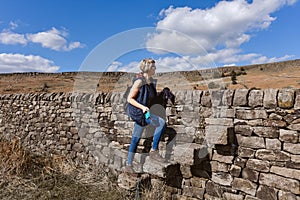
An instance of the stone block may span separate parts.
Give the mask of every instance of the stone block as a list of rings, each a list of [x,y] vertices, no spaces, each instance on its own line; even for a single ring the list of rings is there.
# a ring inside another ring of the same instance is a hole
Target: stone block
[[[191,178],[193,176],[191,171],[191,167],[188,165],[180,165],[180,170],[183,178]]]
[[[193,165],[194,164],[195,156],[196,152],[200,150],[201,149],[206,148],[205,146],[193,143],[186,143],[184,144],[176,145],[174,148],[174,152],[173,157],[175,162],[181,164],[189,165]]]
[[[297,143],[298,141],[299,135],[297,131],[290,130],[280,129],[280,132],[279,139],[284,142],[293,143]]]
[[[203,91],[203,93],[201,99],[201,105],[203,105],[205,107],[210,107],[212,106],[211,97],[209,91]]]
[[[233,182],[232,183],[232,188],[238,190],[245,192],[245,193],[250,195],[255,196],[256,192],[257,184],[254,183],[248,180],[240,178],[234,178]]]
[[[212,107],[217,107],[221,105],[222,103],[223,95],[224,91],[220,90],[212,90],[211,93],[211,99]]]
[[[213,152],[212,160],[215,161],[217,161],[221,163],[224,163],[231,164],[233,160],[234,156],[223,155],[219,154],[216,150]]]
[[[211,167],[211,171],[214,172],[228,172],[229,170],[229,165],[225,163],[221,163],[217,161],[211,161],[210,163]]]
[[[257,182],[258,181],[259,173],[260,172],[253,170],[255,169],[245,168],[244,168],[242,172],[242,177],[245,179],[249,180],[253,182]]]
[[[248,96],[248,92],[250,92],[246,89],[236,89],[234,95],[233,102],[233,106],[247,106],[248,102],[247,98]]]
[[[236,110],[236,118],[239,119],[251,120],[258,119],[266,119],[268,118],[268,114],[267,114],[266,110]]]
[[[206,116],[203,117],[207,118],[209,117],[216,118],[234,118],[235,114],[235,113],[234,109],[230,108],[222,107],[218,107],[220,108],[212,108],[211,111],[211,117],[210,115]]]
[[[293,179],[287,178],[280,176],[272,174],[261,173],[259,180],[259,183],[270,187],[274,187],[281,190],[293,192],[291,193],[298,195],[300,194],[300,185],[299,181]]]
[[[243,195],[239,195],[225,192],[223,195],[224,199],[229,200],[244,200],[244,196]]]
[[[275,174],[283,176],[289,178],[300,180],[300,170],[293,169],[284,167],[272,166],[270,170],[270,172]]]
[[[296,110],[300,110],[300,91],[298,90],[297,89],[296,94],[294,108]]]
[[[246,136],[251,136],[253,131],[253,128],[251,126],[247,125],[235,125],[234,128],[234,130],[236,134],[240,134]]]
[[[269,172],[270,166],[270,165],[269,161],[260,160],[256,159],[249,159],[247,162],[246,167],[257,171],[264,172]]]
[[[259,137],[248,137],[237,135],[236,135],[239,146],[244,147],[250,148],[257,149],[265,148],[265,143],[263,138]]]
[[[286,109],[294,107],[294,90],[288,89],[283,89],[279,91],[278,96],[278,105],[281,109],[282,108]]]
[[[269,186],[260,185],[257,191],[257,192],[256,196],[261,199],[277,199],[277,191],[273,188],[267,187]]]
[[[236,165],[232,165],[229,170],[230,174],[235,177],[239,177],[239,176],[241,172],[241,167]]]
[[[249,100],[248,104],[249,102],[249,106],[254,107],[259,107],[263,106],[263,91],[261,90],[251,90],[249,93],[248,102]]]
[[[206,126],[205,130],[206,140],[208,144],[212,145],[217,144],[221,144],[226,145],[227,143],[228,129],[231,128],[227,126],[215,125],[208,125],[210,126]]]
[[[277,128],[271,127],[253,127],[253,132],[260,137],[273,138],[278,138],[279,134],[279,130],[278,132]]]
[[[233,119],[229,118],[205,118],[205,123],[209,125],[217,125],[228,126],[232,127],[233,125]]]
[[[166,178],[166,170],[168,166],[173,165],[170,163],[165,163],[159,162],[150,158],[151,157],[147,156],[143,165],[143,171],[150,174],[155,175],[162,178]]]
[[[300,155],[300,143],[295,144],[291,143],[284,143],[283,148],[283,150],[289,152],[293,154]]]
[[[259,198],[247,195],[246,196],[244,200],[262,200]]]
[[[242,158],[253,158],[255,154],[255,151],[253,149],[249,148],[245,148],[240,146],[239,148],[238,146],[238,155]]]
[[[211,180],[216,183],[224,186],[230,186],[233,180],[233,178],[229,173],[219,172],[214,172],[213,171]]]
[[[204,199],[215,200],[223,200],[223,198],[220,198],[206,193],[204,195]],[[180,200],[182,200],[181,198]]]
[[[234,90],[227,89],[229,90],[225,90],[223,94],[222,101],[222,105],[227,106],[231,106],[232,104],[234,92]]]
[[[281,149],[281,145],[282,145],[280,141],[278,139],[274,139],[266,138],[266,149],[275,150],[280,151]]]
[[[298,200],[300,199],[299,195],[298,197],[294,194],[290,192],[281,191],[281,189],[278,193],[278,200]]]
[[[193,100],[192,104],[195,105],[199,105],[201,101],[199,100],[201,100],[202,92],[201,90],[193,90],[192,93],[192,98],[193,96],[192,102]]]
[[[203,178],[196,177],[192,177],[190,180],[190,182],[191,186],[199,188],[205,188],[206,186],[207,179]]]
[[[261,150],[257,150],[256,155],[256,157],[263,160],[278,161],[289,161],[290,159],[290,154],[287,153],[283,151],[270,150],[266,149],[259,149]]]
[[[277,107],[277,99],[278,89],[265,89],[264,92],[264,97],[263,104],[265,108],[273,108]]]

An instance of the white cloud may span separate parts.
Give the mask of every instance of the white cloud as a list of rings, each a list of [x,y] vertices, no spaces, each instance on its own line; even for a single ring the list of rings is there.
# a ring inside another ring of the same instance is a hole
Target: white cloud
[[[278,58],[276,57],[268,58],[265,56],[259,56],[256,58],[252,60],[252,64],[268,63],[283,61],[289,59],[290,59],[294,56],[290,55],[286,55]]]
[[[27,41],[25,37],[24,36],[24,35],[16,33],[10,32],[12,31],[5,31],[7,30],[0,32],[0,43],[8,45],[12,45],[19,44],[26,45],[27,43]]]
[[[122,64],[121,62],[114,61],[116,62],[114,62],[110,65],[106,71],[112,72],[115,71],[120,71],[118,68],[123,65]]]
[[[10,22],[9,25],[10,25],[10,29],[13,30],[17,28],[18,26],[18,24],[14,22]]]
[[[66,31],[61,30],[57,30],[57,29],[53,27],[52,29],[44,32],[40,32],[35,34],[27,34],[26,37],[28,40],[34,43],[40,43],[43,47],[58,51],[69,51],[73,49],[83,47],[83,45],[79,42],[73,42],[68,45],[67,43],[68,43],[66,39],[65,38],[67,35]]]
[[[231,1],[221,1],[213,7],[209,9],[194,9],[187,7],[170,7],[161,11],[160,14],[161,20],[157,22],[157,27],[158,33],[153,34],[148,37],[147,46],[149,51],[157,53],[171,52],[184,55],[194,56],[189,58],[192,63],[200,65],[208,65],[213,62],[233,65],[237,62],[246,61],[253,63],[269,62],[273,60],[280,60],[291,57],[289,55],[278,58],[267,58],[255,53],[242,54],[241,45],[250,41],[254,33],[261,30],[267,29],[276,18],[270,15],[283,6],[295,4],[296,0],[254,0],[251,4],[244,0],[235,0]]]
[[[24,34],[16,33],[12,31],[18,27],[18,23],[10,22],[10,27],[9,29],[5,29],[0,32],[0,43],[7,45],[14,45],[18,44],[27,45],[29,42],[41,44],[42,47],[51,49],[57,51],[70,51],[77,48],[81,48],[85,46],[84,45],[78,41],[69,43],[66,38],[68,36],[68,32],[65,30],[59,30],[53,27],[53,28],[47,31],[40,32],[36,33],[30,33]]]
[[[43,57],[31,55],[13,54],[2,53],[1,55],[0,53],[0,73],[19,72],[30,72],[34,71],[39,72],[56,72],[59,70],[59,66],[55,66],[53,61],[43,58]]]

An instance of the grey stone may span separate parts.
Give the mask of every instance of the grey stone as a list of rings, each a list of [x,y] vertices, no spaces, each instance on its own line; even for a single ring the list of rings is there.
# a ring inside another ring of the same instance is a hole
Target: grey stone
[[[253,182],[257,182],[258,181],[259,173],[259,172],[253,169],[248,168],[244,168],[242,172],[242,177],[245,179],[247,179]]]
[[[251,126],[247,125],[235,125],[234,128],[236,134],[240,134],[246,136],[251,136],[253,132],[253,128]]]
[[[239,177],[239,176],[241,172],[241,167],[236,165],[232,165],[229,170],[231,175],[235,177]]]
[[[265,148],[265,143],[263,138],[259,137],[247,137],[238,135],[236,136],[237,138],[238,144],[243,147],[246,147],[256,149]]]
[[[166,168],[171,164],[159,162],[149,158],[149,156],[147,156],[143,165],[143,171],[147,173],[155,175],[162,178],[166,178]]]
[[[295,110],[299,110],[300,108],[300,91],[298,91],[300,90],[296,91],[296,95],[294,107]]]
[[[239,119],[253,120],[254,119],[267,119],[268,116],[266,111],[264,110],[236,110],[236,117]]]
[[[266,149],[276,150],[280,151],[281,149],[281,145],[282,145],[280,141],[277,139],[266,138]]]
[[[290,152],[290,153],[299,155],[300,153],[300,143],[295,144],[291,143],[284,143],[283,148],[284,151]]]
[[[261,199],[277,199],[277,191],[275,189],[262,185],[260,185],[257,191],[257,192],[256,196]]]
[[[228,89],[230,90],[225,90],[223,94],[222,101],[222,105],[227,106],[231,106],[232,104],[234,92],[234,90],[232,90]]]
[[[278,138],[279,134],[279,132],[276,128],[270,127],[253,127],[253,132],[257,135],[261,137],[272,138]]]
[[[278,200],[297,200],[300,198],[297,198],[295,194],[289,192],[281,191],[281,189],[278,193]]]
[[[247,106],[248,102],[247,100],[248,92],[250,92],[246,89],[236,89],[233,100],[233,106]]]
[[[246,165],[248,167],[246,168],[252,169],[258,171],[265,172],[269,172],[270,166],[270,165],[269,161],[260,160],[256,159],[249,159]]]
[[[229,200],[243,200],[244,198],[244,196],[243,195],[239,195],[230,193],[226,193],[226,191],[223,195],[224,199]]]
[[[254,107],[263,106],[263,91],[261,90],[251,90],[249,93],[249,106]]]
[[[213,171],[211,180],[216,183],[222,185],[226,186],[230,186],[233,180],[233,178],[229,173],[219,172],[214,172]]]
[[[213,155],[212,160],[224,163],[231,164],[234,157],[232,156],[227,155],[223,155],[219,154],[216,150],[213,152]]]
[[[193,143],[185,143],[187,144],[176,145],[174,149],[174,154],[173,154],[175,162],[181,164],[192,165],[194,164],[194,160],[195,152],[200,149],[205,148],[203,145],[201,145]]]
[[[217,125],[228,126],[232,127],[233,125],[233,119],[227,118],[206,118],[205,121],[208,125]]]
[[[283,151],[270,150],[264,149],[260,149],[256,151],[256,155],[255,156],[259,159],[273,161],[290,161],[290,154],[287,153]]]
[[[255,154],[255,151],[253,149],[249,148],[245,148],[240,146],[238,149],[238,155],[243,158],[253,158]]]
[[[256,192],[257,184],[254,183],[248,180],[247,180],[240,178],[234,178],[233,182],[232,183],[232,188],[238,190],[245,192],[245,193],[250,195],[255,196]]]
[[[287,178],[282,177],[277,175],[261,173],[259,180],[260,183],[266,185],[270,187],[274,187],[285,191],[289,191],[295,194],[299,195],[300,193],[300,185],[299,181]]]
[[[277,105],[277,97],[278,89],[267,89],[265,90],[264,91],[264,101],[263,103],[265,108],[275,108]]]
[[[290,130],[280,129],[280,135],[279,139],[282,141],[290,143],[296,143],[298,142],[299,134],[298,135],[297,131]]]
[[[221,163],[217,161],[211,161],[210,163],[211,167],[211,171],[214,172],[227,172],[229,171],[229,167],[228,164],[224,163]]]
[[[270,170],[270,172],[275,174],[283,176],[289,178],[300,180],[300,170],[293,169],[284,167],[272,166]]]
[[[228,126],[214,125],[208,125],[210,126],[206,126],[205,130],[206,140],[208,144],[227,144],[227,140],[228,130],[229,127]]]
[[[294,90],[288,89],[283,89],[279,91],[278,96],[278,106],[281,108],[292,108],[294,105]]]

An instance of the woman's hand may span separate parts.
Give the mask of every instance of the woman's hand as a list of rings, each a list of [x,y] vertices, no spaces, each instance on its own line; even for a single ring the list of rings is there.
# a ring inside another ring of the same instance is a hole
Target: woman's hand
[[[149,111],[149,108],[145,106],[143,106],[142,109],[143,113],[147,113],[145,112]]]

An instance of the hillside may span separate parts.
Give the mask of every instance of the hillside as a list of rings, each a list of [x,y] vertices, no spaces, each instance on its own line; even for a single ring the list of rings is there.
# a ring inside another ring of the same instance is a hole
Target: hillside
[[[288,87],[293,88],[299,88],[300,82],[300,59],[288,61],[264,64],[243,66],[223,67],[205,70],[179,72],[159,73],[154,76],[158,79],[158,89],[165,87],[169,87],[173,91],[185,89],[195,89],[200,90],[210,88],[226,88],[230,89],[243,88],[284,88]],[[132,74],[121,72],[74,72],[52,73],[45,73],[32,72],[28,73],[22,73],[0,74],[0,94],[25,93],[60,92],[71,92],[76,90],[90,92],[94,92],[124,91],[126,85],[130,84]],[[232,84],[231,73],[234,70],[237,75],[236,80],[237,84]]]

